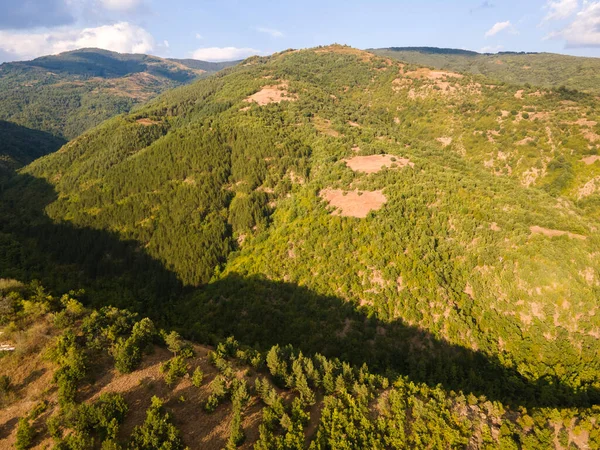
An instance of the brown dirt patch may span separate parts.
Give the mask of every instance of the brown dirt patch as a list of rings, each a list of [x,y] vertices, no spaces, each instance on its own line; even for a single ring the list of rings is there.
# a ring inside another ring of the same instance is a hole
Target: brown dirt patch
[[[426,68],[420,68],[415,71],[406,73],[406,76],[413,78],[424,78],[432,80],[443,79],[450,77],[453,78],[463,78],[464,76],[460,74],[452,72],[433,70]]]
[[[523,146],[528,144],[534,141],[535,140],[531,137],[527,137],[523,139],[515,143],[515,144],[519,146]]]
[[[386,197],[381,190],[377,191],[345,191],[338,189],[326,189],[320,192],[320,196],[326,200],[331,205],[337,209],[333,214],[348,217],[366,218],[369,212],[380,210],[387,201]]]
[[[582,199],[600,191],[600,176],[597,176],[589,181],[583,186],[578,190],[577,197],[578,199]]]
[[[600,161],[600,156],[598,155],[592,155],[581,159],[581,161],[585,163],[586,165],[590,165],[596,162],[596,161]]]
[[[405,167],[407,166],[414,167],[414,164],[409,159],[387,154],[383,155],[357,156],[343,161],[355,172],[363,172],[368,174],[380,172],[385,167]]]
[[[592,127],[597,125],[597,123],[596,121],[588,120],[584,118],[581,118],[574,122],[571,123],[573,124],[586,127]]]
[[[144,126],[148,126],[157,125],[161,123],[162,122],[152,120],[147,118],[143,118],[136,120],[137,123]]]
[[[514,95],[515,98],[518,99],[522,99],[523,97],[524,90],[518,90]]]
[[[530,226],[530,230],[532,234],[541,234],[548,237],[553,237],[566,235],[570,238],[573,238],[583,240],[587,239],[587,237],[582,235],[569,232],[561,230],[554,230],[541,227],[537,226]]]
[[[592,131],[587,131],[583,133],[583,135],[590,143],[594,143],[598,141],[600,141],[600,135]]]
[[[453,139],[450,137],[440,137],[436,138],[436,140],[441,143],[443,147],[445,147],[449,146],[452,142]]]
[[[295,94],[291,94],[287,91],[288,86],[287,82],[283,82],[277,85],[272,85],[264,86],[261,90],[247,98],[244,101],[249,103],[254,102],[261,106],[267,105],[273,103],[280,103],[283,101],[295,101],[299,98]]]

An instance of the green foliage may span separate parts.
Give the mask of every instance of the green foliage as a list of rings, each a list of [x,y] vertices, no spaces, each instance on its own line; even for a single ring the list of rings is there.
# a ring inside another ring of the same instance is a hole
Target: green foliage
[[[192,383],[195,387],[199,388],[202,384],[204,378],[204,374],[201,368],[200,367],[196,367],[192,375],[191,380]]]
[[[29,422],[28,418],[20,418],[17,425],[15,448],[18,450],[25,450],[31,447],[35,435],[34,431]]]
[[[135,323],[130,336],[126,339],[122,338],[116,342],[113,349],[113,353],[115,360],[115,367],[122,373],[129,373],[139,366],[141,361],[143,352],[150,346],[156,334],[156,330],[152,321],[147,318],[145,318],[140,321]]]
[[[210,382],[206,411],[235,406],[237,417],[230,430],[231,446],[239,443],[244,406],[239,364],[252,364],[260,379],[254,386],[264,406],[259,448],[294,448],[306,444],[307,414],[322,410],[323,426],[313,437],[318,446],[463,447],[476,434],[484,445],[547,445],[553,408],[590,418],[599,394],[598,315],[593,313],[599,293],[598,222],[600,209],[594,180],[600,176],[594,133],[600,133],[597,99],[568,89],[519,88],[477,77],[442,75],[380,59],[340,45],[255,59],[220,75],[168,93],[133,113],[110,120],[59,152],[35,162],[7,186],[0,202],[0,276],[41,277],[62,292],[79,285],[86,288],[86,305],[128,305],[166,329],[176,328],[188,339],[212,344],[229,335],[208,357],[219,372]],[[131,315],[104,310],[83,319],[86,334],[64,344],[91,354],[109,348],[120,370],[134,370],[151,339],[140,338]],[[385,196],[386,204],[362,217],[340,215],[324,199],[323,190],[357,191],[360,203],[373,191]],[[6,303],[11,321],[20,316],[43,317],[58,305],[16,296]],[[389,154],[395,165],[371,174],[352,170],[348,158]],[[261,106],[244,100],[273,83],[287,84],[288,100]],[[168,344],[177,357],[184,357],[181,337],[172,333]],[[59,322],[75,328],[79,319]],[[505,434],[497,424],[510,421]],[[527,414],[513,405],[527,406]]]
[[[189,367],[185,357],[181,355],[178,355],[165,362],[161,364],[160,370],[164,375],[165,382],[170,386],[174,384],[177,380],[187,374]]]
[[[192,60],[174,61],[146,55],[125,55],[98,49],[83,49],[52,56],[47,56],[30,61],[4,63],[0,83],[0,118],[55,135],[72,139],[109,118],[128,111],[134,106],[151,98],[166,90],[189,82],[199,77],[203,71],[215,72],[233,63],[215,64]],[[148,78],[152,83],[140,81],[140,75]]]
[[[466,54],[462,50],[427,48],[409,48],[391,48],[374,50],[375,54],[400,60],[413,64],[428,66],[440,69],[484,75],[492,79],[509,83],[521,84],[528,88],[532,85],[536,86],[568,89],[574,89],[585,92],[598,93],[600,79],[598,75],[600,64],[595,58],[581,58],[567,55],[546,53],[524,53],[502,52],[495,54],[480,54],[473,52]]]
[[[10,391],[11,387],[11,380],[9,376],[7,375],[1,375],[0,378],[0,394],[6,394]]]
[[[179,432],[171,422],[170,415],[163,410],[163,402],[158,398],[154,396],[151,404],[146,413],[146,419],[143,425],[136,427],[133,431],[131,439],[129,443],[129,448],[137,450],[144,450],[163,449],[176,450],[184,448]]]

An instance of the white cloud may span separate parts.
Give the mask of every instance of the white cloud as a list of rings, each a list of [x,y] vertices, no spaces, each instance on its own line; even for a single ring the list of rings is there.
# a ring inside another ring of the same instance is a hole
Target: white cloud
[[[255,30],[261,33],[269,34],[272,37],[276,38],[280,38],[284,36],[284,34],[280,31],[275,29],[262,27],[259,27]]]
[[[480,49],[480,52],[483,53],[496,53],[504,49],[504,46],[500,45],[495,45],[497,46],[486,46]]]
[[[62,29],[45,32],[27,33],[7,31],[0,31],[0,50],[5,52],[17,59],[27,59],[49,54],[55,54],[80,48],[93,47],[124,53],[150,53],[154,47],[154,39],[147,31],[140,27],[126,22],[121,22],[113,25],[107,25],[94,28],[76,29]]]
[[[262,53],[258,50],[250,48],[222,47],[212,47],[210,48],[202,48],[198,49],[192,53],[192,58],[199,60],[215,62],[232,61],[246,58],[250,56]]]
[[[195,37],[197,37],[195,38],[199,40],[203,39],[203,37],[200,33],[196,33]]]
[[[119,11],[130,11],[135,9],[139,7],[143,2],[143,0],[100,0],[101,5],[105,8],[110,10]]]
[[[578,10],[579,4],[579,0],[548,0],[545,8],[549,10],[543,21],[545,22],[549,21],[566,19]]]
[[[499,22],[494,25],[485,33],[485,38],[490,37],[495,35],[504,30],[514,30],[514,29],[510,21],[506,21],[504,22]]]
[[[578,12],[573,21],[573,22],[560,31],[551,33],[547,38],[561,38],[566,41],[565,46],[569,48],[594,47],[600,47],[600,1],[584,1],[582,10]]]

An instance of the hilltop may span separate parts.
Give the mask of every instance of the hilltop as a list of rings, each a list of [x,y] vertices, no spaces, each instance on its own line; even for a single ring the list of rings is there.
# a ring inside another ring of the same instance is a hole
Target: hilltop
[[[498,402],[508,419],[502,436],[492,433],[488,445],[524,443],[527,448],[568,445],[569,432],[553,426],[576,407],[578,418],[593,414],[600,399],[599,322],[597,310],[600,274],[598,217],[600,176],[598,99],[572,90],[516,86],[466,74],[403,63],[344,46],[336,45],[250,58],[234,68],[165,93],[132,112],[113,118],[28,166],[6,186],[0,205],[0,277],[40,281],[56,293],[85,287],[84,304],[95,307],[110,305],[133,310],[197,342],[215,345],[232,334],[242,346],[266,352],[273,346],[290,344],[305,355],[337,358],[358,369],[365,363],[376,376],[404,377],[424,389],[438,389],[444,399],[455,394]],[[598,438],[598,423],[586,423],[585,442]],[[536,411],[536,422],[515,418],[529,409]],[[455,420],[438,411],[432,414],[446,424]],[[514,422],[523,424],[525,433],[511,432]],[[360,385],[351,395],[361,397]]]
[[[600,94],[600,59],[548,53],[515,52],[481,53],[456,49],[444,49],[432,47],[390,47],[392,48],[371,49],[372,53],[410,63],[427,66],[438,69],[484,75],[497,81],[522,85],[527,84],[547,88],[555,88],[564,87],[594,94]]]

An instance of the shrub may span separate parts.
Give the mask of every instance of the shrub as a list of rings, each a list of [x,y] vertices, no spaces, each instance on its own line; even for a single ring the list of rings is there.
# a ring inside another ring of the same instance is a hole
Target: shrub
[[[133,430],[129,447],[133,449],[160,449],[179,450],[184,448],[184,446],[179,431],[171,422],[170,414],[163,412],[163,402],[154,395],[151,405],[147,411],[146,415],[146,419],[143,425],[137,427]]]
[[[182,355],[173,357],[171,360],[164,362],[161,366],[161,371],[164,375],[166,384],[170,386],[178,379],[182,377],[186,374],[188,369],[188,365],[184,357]]]
[[[202,385],[204,374],[200,367],[197,367],[193,372],[191,381],[194,386],[198,388]]]
[[[0,394],[5,394],[9,392],[11,388],[11,380],[9,376],[7,375],[3,375],[1,376],[0,377]]]
[[[34,436],[34,432],[27,418],[21,418],[18,423],[16,435],[15,449],[20,450],[24,450],[30,448],[33,441]]]

